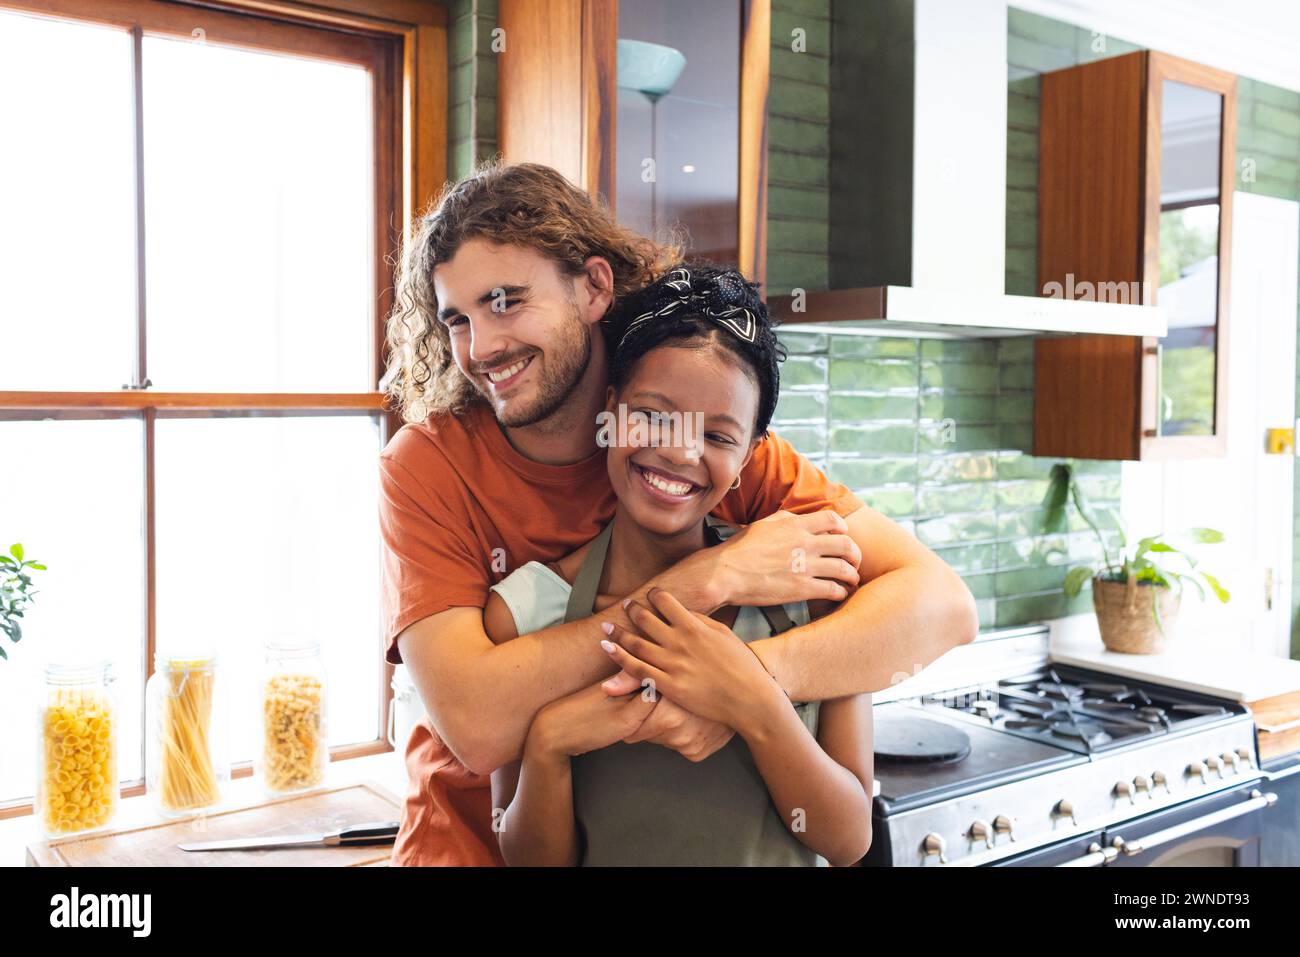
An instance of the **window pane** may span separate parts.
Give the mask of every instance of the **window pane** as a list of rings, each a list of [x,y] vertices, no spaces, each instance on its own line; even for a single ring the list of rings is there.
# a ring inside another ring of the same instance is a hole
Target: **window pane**
[[[130,35],[123,31],[0,12],[0,186],[0,389],[116,390],[131,379],[134,366],[135,264],[135,224]]]
[[[297,57],[259,53],[192,41],[146,36],[143,44],[149,376],[158,390],[370,392],[375,386],[371,357],[374,304],[372,133],[369,74],[359,67]]]
[[[24,617],[24,639],[16,646],[0,635],[10,658],[0,664],[0,800],[12,800],[34,794],[36,711],[43,689],[45,661],[103,657],[113,661],[119,722],[118,774],[123,782],[140,778],[144,628],[143,476],[142,425],[138,419],[88,421],[0,422],[0,448],[4,449],[4,467],[0,469],[0,537],[5,552],[14,541],[24,544],[26,557],[49,566],[47,571],[33,573],[34,597]]]
[[[329,737],[331,746],[377,738],[377,713],[381,662],[379,620],[377,457],[380,450],[377,419],[369,416],[334,417],[167,419],[157,421],[156,478],[158,648],[180,652],[189,641],[208,642],[219,650],[222,671],[242,683],[232,702],[232,761],[251,760],[259,738],[260,703],[256,685],[265,640],[285,633],[318,637],[329,677]]]

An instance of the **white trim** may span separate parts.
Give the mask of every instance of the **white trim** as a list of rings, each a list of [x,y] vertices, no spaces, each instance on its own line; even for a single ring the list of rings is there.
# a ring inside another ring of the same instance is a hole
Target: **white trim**
[[[1071,24],[1106,35],[1294,91],[1300,91],[1300,5],[1291,0],[1139,0],[1012,0],[1008,6]]]

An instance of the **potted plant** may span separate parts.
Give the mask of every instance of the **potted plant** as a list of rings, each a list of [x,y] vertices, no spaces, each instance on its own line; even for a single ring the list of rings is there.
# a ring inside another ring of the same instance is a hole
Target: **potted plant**
[[[1076,598],[1086,581],[1092,581],[1093,602],[1103,643],[1108,650],[1146,655],[1163,651],[1168,637],[1167,628],[1176,622],[1184,586],[1189,582],[1204,601],[1207,589],[1222,603],[1231,597],[1214,576],[1198,568],[1195,556],[1162,540],[1163,534],[1142,538],[1131,548],[1120,523],[1110,510],[1105,510],[1120,538],[1119,552],[1113,554],[1086,504],[1070,464],[1058,463],[1052,469],[1048,491],[1044,501],[1044,531],[1065,531],[1067,505],[1071,500],[1101,545],[1102,561],[1070,569],[1062,586],[1067,596]],[[1197,527],[1187,533],[1192,543],[1206,545],[1222,542],[1224,534],[1213,529]]]
[[[45,565],[25,559],[23,545],[13,543],[8,555],[0,554],[0,629],[12,642],[17,643],[23,637],[19,620],[23,617],[25,607],[37,592],[31,590],[32,581],[28,570],[45,570]],[[9,657],[0,643],[0,659]]]

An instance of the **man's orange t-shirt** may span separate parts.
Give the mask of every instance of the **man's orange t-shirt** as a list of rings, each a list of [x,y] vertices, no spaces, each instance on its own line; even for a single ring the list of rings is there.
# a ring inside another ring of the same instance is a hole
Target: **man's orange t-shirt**
[[[456,606],[485,607],[491,585],[528,561],[553,562],[595,537],[613,516],[617,500],[608,481],[605,449],[569,466],[545,465],[526,458],[510,445],[489,407],[480,403],[463,416],[440,415],[401,427],[380,455],[380,523],[383,542],[382,597],[387,661],[401,663],[396,636],[414,622]],[[490,777],[467,770],[439,738],[425,714],[414,728],[405,751],[409,780],[400,832],[390,861],[396,865],[502,865],[491,823]],[[862,505],[845,486],[832,482],[774,433],[761,440],[742,475],[739,488],[729,492],[713,513],[730,524],[749,524],[782,509],[806,514],[829,506],[845,517]]]

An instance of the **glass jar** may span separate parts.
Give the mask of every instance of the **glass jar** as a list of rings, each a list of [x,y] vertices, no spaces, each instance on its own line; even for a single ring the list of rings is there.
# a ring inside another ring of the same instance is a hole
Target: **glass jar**
[[[230,777],[227,744],[225,679],[219,673],[215,655],[188,656],[166,655],[159,651],[155,656],[154,671],[146,687],[146,787],[160,813],[171,818],[218,806]]]
[[[329,759],[326,713],[326,678],[319,642],[310,639],[294,640],[269,641],[265,646],[265,662],[262,685],[262,743],[255,761],[255,770],[268,794],[280,794],[305,790],[322,784]]]
[[[414,726],[424,714],[424,708],[406,664],[397,664],[391,680],[392,698],[389,713],[388,740],[391,746],[400,753],[404,753]]]
[[[116,738],[117,715],[112,687],[114,680],[109,661],[81,665],[49,664],[45,672],[45,692],[40,703],[37,726],[39,730],[36,806],[47,838],[106,826],[115,814],[119,799]]]

